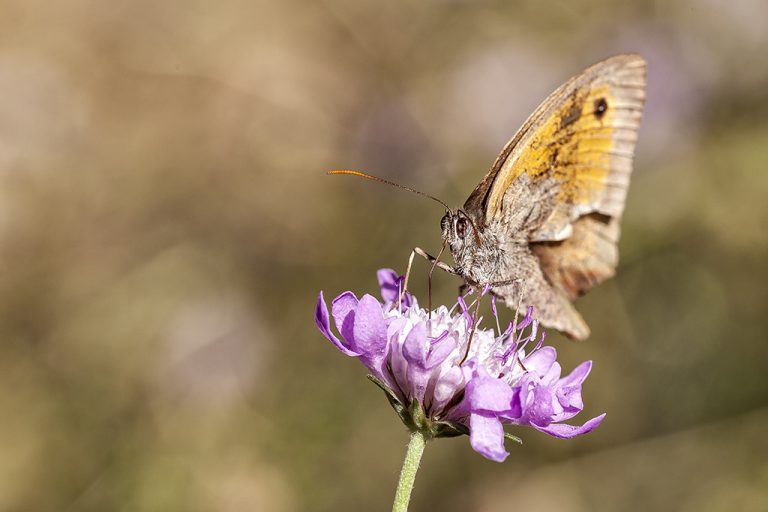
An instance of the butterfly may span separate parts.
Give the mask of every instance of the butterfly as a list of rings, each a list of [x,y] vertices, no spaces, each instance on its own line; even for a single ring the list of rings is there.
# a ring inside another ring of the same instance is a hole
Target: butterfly
[[[632,161],[645,99],[646,63],[640,55],[622,54],[598,62],[567,81],[544,100],[502,150],[489,171],[471,193],[461,209],[447,208],[441,222],[443,246],[449,248],[455,263],[453,267],[439,261],[439,267],[462,277],[471,287],[487,287],[510,308],[533,306],[541,323],[578,340],[587,339],[590,329],[571,302],[613,275],[617,266],[620,223],[632,169]],[[436,259],[417,248],[416,252],[436,263]],[[365,174],[352,171],[334,171],[338,173]]]

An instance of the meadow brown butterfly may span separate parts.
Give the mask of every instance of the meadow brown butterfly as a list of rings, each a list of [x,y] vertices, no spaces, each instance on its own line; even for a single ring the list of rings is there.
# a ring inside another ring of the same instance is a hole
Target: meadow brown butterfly
[[[468,197],[462,208],[455,210],[448,208],[441,222],[443,245],[449,247],[455,262],[454,268],[440,262],[438,266],[460,276],[472,287],[488,287],[510,307],[533,306],[541,323],[580,341],[589,336],[589,327],[570,302],[614,274],[618,261],[619,222],[623,211],[632,168],[632,160],[645,98],[646,64],[641,56],[624,53],[599,62],[564,83],[539,106],[502,150],[489,171]],[[335,174],[354,174],[385,181],[356,171],[330,171]],[[418,253],[437,263],[436,259],[417,248]]]

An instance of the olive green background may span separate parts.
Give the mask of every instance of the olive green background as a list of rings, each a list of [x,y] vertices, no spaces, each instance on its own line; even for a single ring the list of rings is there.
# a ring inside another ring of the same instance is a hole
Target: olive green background
[[[388,511],[408,435],[359,363],[340,354],[314,329],[313,310],[318,291],[376,293],[375,269],[386,266],[403,271],[411,246],[438,249],[441,208],[416,196],[352,178],[325,176],[329,168],[358,168],[413,186],[460,206],[510,136],[544,97],[572,74],[611,54],[636,50],[649,60],[648,99],[623,226],[619,275],[577,302],[594,335],[579,345],[550,332],[566,371],[589,358],[595,367],[585,386],[582,420],[606,411],[604,424],[587,436],[563,442],[530,430],[514,430],[526,441],[501,465],[473,453],[465,437],[428,444],[412,502],[413,511],[755,511],[768,510],[768,171],[768,8],[763,0],[569,1],[193,1],[127,2],[4,0],[0,10],[0,511]],[[435,277],[435,302],[452,302],[459,282],[444,273]],[[417,261],[414,290],[426,303],[426,264]]]

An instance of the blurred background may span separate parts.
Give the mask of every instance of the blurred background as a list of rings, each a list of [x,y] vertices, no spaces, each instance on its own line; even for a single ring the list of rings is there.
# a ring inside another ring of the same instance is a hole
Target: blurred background
[[[607,411],[604,425],[588,436],[562,442],[530,430],[513,431],[525,440],[501,466],[475,454],[464,437],[428,445],[411,510],[674,511],[768,510],[768,172],[768,7],[763,0],[699,0],[608,2],[594,0],[367,2],[340,0],[119,2],[2,0],[0,9],[0,511],[260,511],[389,510],[408,435],[381,392],[366,380],[363,365],[340,355],[317,331],[312,318],[317,292],[376,292],[375,269],[391,266],[402,272],[411,247],[439,248],[441,207],[413,195],[359,180],[324,175],[328,168],[359,168],[423,190],[459,206],[524,119],[549,92],[589,64],[618,52],[638,51],[649,60],[648,99],[624,221],[619,275],[577,302],[594,335],[579,345],[551,332],[566,371],[588,358],[596,364],[586,386],[584,419]],[[442,273],[435,278],[435,301],[453,302],[458,281]],[[426,265],[417,261],[414,291],[424,298]]]

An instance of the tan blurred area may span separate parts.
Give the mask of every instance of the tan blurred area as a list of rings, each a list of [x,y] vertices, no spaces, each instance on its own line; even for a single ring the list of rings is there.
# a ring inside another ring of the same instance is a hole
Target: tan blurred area
[[[594,333],[581,345],[550,334],[566,369],[591,358],[595,368],[585,387],[585,418],[607,411],[604,425],[588,436],[563,442],[526,429],[505,464],[490,463],[472,451],[465,437],[429,444],[411,504],[414,511],[768,511],[768,116],[768,7],[763,0],[489,2],[446,0],[376,2],[344,0],[111,2],[3,0],[0,8],[0,511],[260,511],[389,510],[408,434],[358,362],[340,355],[315,329],[312,312],[318,291],[376,293],[375,269],[388,266],[403,271],[411,247],[439,248],[439,207],[416,196],[359,180],[324,175],[331,168],[361,169],[418,188],[459,206],[524,119],[551,90],[589,64],[618,52],[640,52],[649,62],[648,99],[624,221],[619,275],[577,302]],[[458,283],[451,275],[437,275],[435,301],[453,301]],[[414,292],[425,295],[427,266],[418,262]]]

